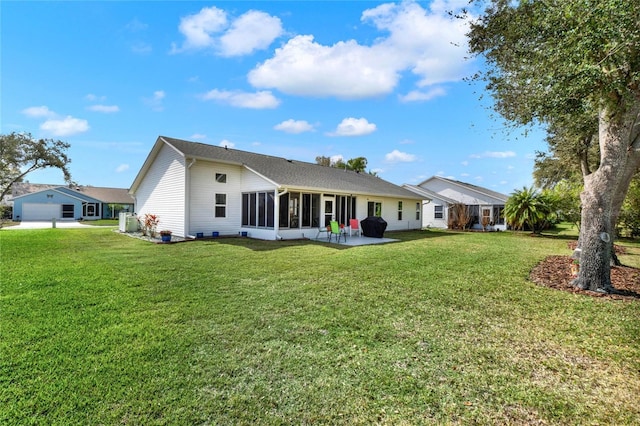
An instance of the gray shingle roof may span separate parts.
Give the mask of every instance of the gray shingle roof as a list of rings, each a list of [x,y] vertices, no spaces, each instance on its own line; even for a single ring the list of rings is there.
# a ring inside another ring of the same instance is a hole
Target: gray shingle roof
[[[454,204],[458,201],[442,195],[425,188],[418,186],[409,184],[405,184],[402,186],[422,196],[422,198],[431,200],[435,199],[444,201],[450,204]]]
[[[94,187],[90,186],[79,186],[71,188],[68,186],[62,185],[42,184],[20,183],[14,183],[12,188],[13,198],[50,189],[62,188],[68,191],[76,191],[104,203],[127,204],[134,204],[134,199],[125,188]]]
[[[433,179],[439,179],[456,185],[461,186],[473,191],[490,196],[499,200],[503,200],[505,203],[509,196],[492,190],[487,188],[452,179],[447,178],[440,176],[433,176],[419,184],[420,186],[429,181]]]
[[[422,199],[419,195],[399,186],[367,173],[357,173],[352,171],[305,162],[222,147],[161,136],[160,139],[172,146],[186,157],[243,165],[283,187],[290,188],[320,190],[326,192],[336,192],[354,194],[365,194],[417,199]]]
[[[129,194],[127,189],[119,188],[98,187],[82,186],[78,188],[80,192],[86,195],[106,203],[121,204],[133,204],[135,199]]]

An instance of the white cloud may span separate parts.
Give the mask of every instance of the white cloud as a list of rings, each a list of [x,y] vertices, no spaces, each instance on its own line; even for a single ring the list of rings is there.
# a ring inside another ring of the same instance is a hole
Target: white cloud
[[[153,49],[152,45],[146,42],[142,41],[134,41],[129,44],[129,46],[132,52],[136,54],[144,55],[149,54],[153,51]]]
[[[129,170],[130,167],[129,164],[120,164],[115,170],[116,173],[121,173],[126,171]]]
[[[382,95],[391,92],[398,82],[399,76],[395,65],[372,53],[370,48],[360,45],[354,41],[340,42],[332,46],[324,46],[315,42],[313,36],[303,35],[292,38],[282,47],[278,49],[273,57],[253,69],[248,76],[249,81],[253,86],[261,88],[276,88],[284,93],[296,95],[353,99]]]
[[[203,100],[214,100],[225,103],[232,106],[241,108],[262,109],[272,109],[278,107],[281,102],[269,91],[261,91],[253,93],[250,93],[238,91],[223,91],[214,89],[201,96]]]
[[[392,152],[388,153],[385,155],[385,159],[387,162],[391,162],[395,163],[400,162],[412,162],[416,160],[416,156],[412,154],[405,153],[397,150],[393,150]]]
[[[119,112],[119,107],[116,105],[93,105],[86,108],[92,111],[106,113],[112,113]]]
[[[90,93],[85,96],[85,99],[91,102],[101,102],[107,99],[106,98],[105,96],[99,96]]]
[[[260,50],[268,48],[275,39],[284,33],[280,19],[259,11],[250,10],[234,21],[228,31],[220,37],[220,53],[224,56],[238,56],[252,53],[256,50]]]
[[[148,29],[148,24],[145,23],[141,21],[136,18],[134,18],[134,19],[125,25],[125,29],[131,32],[137,32],[144,31]]]
[[[206,135],[204,134],[194,133],[196,134],[191,135],[191,139],[199,140],[203,140],[206,139]]]
[[[235,146],[236,145],[232,142],[226,139],[223,139],[219,144],[219,146],[229,148],[234,148]]]
[[[484,158],[506,158],[515,157],[516,153],[512,151],[486,151],[483,153],[470,155],[471,158],[475,158],[479,159]]]
[[[87,120],[75,118],[71,116],[68,116],[63,119],[50,119],[41,124],[40,128],[45,131],[55,136],[68,136],[88,131],[89,127]]]
[[[384,35],[370,45],[362,45],[354,40],[342,41],[329,46],[315,42],[313,35],[298,35],[276,50],[273,57],[260,64],[249,73],[249,82],[257,88],[275,88],[285,93],[302,96],[331,97],[355,99],[386,95],[394,90],[403,72],[410,70],[419,77],[418,87],[422,87],[450,81],[458,81],[467,74],[467,40],[465,35],[468,30],[467,21],[451,18],[444,9],[432,8],[429,12],[415,1],[405,1],[398,4],[388,3],[363,11],[361,22],[373,24]],[[405,101],[427,100],[442,95],[442,89],[424,92],[413,92],[403,97]]]
[[[350,117],[351,118],[346,118],[339,124],[334,132],[327,134],[330,136],[361,136],[370,134],[376,131],[377,128],[375,124],[369,123],[367,119],[363,118],[358,119]]]
[[[184,50],[198,49],[214,47],[215,41],[211,34],[216,33],[224,29],[227,24],[226,12],[214,6],[207,8],[203,8],[200,12],[181,18],[179,26],[179,31],[184,35],[185,39],[181,48],[177,48],[177,46],[173,46],[172,52],[177,53]]]
[[[331,164],[335,164],[339,162],[339,161],[344,162],[344,158],[343,155],[341,155],[337,154],[339,155],[334,155],[330,157],[330,162]]]
[[[37,106],[35,107],[30,107],[23,110],[22,109],[22,113],[30,117],[39,118],[44,117],[49,118],[57,115],[46,106]]]
[[[166,97],[166,93],[162,90],[158,90],[153,93],[152,98],[144,98],[145,103],[149,106],[155,111],[163,111],[164,107],[162,101]]]
[[[469,161],[464,160],[464,161],[461,162],[461,165],[466,166],[470,165],[469,164]]]
[[[379,30],[390,32],[389,36],[374,46],[384,54],[389,56],[389,60],[395,61],[405,69],[409,69],[421,78],[419,87],[450,81],[457,81],[464,77],[466,65],[468,21],[449,16],[448,10],[458,10],[463,6],[460,1],[448,2],[442,7],[437,7],[444,2],[440,2],[428,11],[422,8],[416,1],[405,1],[399,4],[387,3],[363,12],[362,21],[373,23]]]
[[[238,56],[253,53],[254,51],[267,48],[273,41],[283,33],[281,20],[264,12],[252,10],[245,13],[230,23],[224,10],[213,6],[208,8],[203,8],[200,12],[181,18],[178,31],[186,38],[180,47],[173,43],[171,53],[177,53],[192,50],[210,49],[222,56]]]
[[[431,100],[437,97],[445,96],[446,92],[443,88],[437,87],[427,91],[414,90],[405,95],[399,95],[399,100],[406,103],[409,102],[422,102]]]
[[[314,126],[304,120],[296,120],[290,119],[282,122],[273,127],[275,128],[273,129],[283,131],[287,133],[297,134],[314,130]]]

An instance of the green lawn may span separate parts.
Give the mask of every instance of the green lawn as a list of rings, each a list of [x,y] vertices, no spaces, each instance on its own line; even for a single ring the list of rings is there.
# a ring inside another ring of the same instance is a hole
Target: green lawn
[[[384,234],[403,240],[392,244],[350,247],[300,241],[265,242],[248,239],[203,240],[169,245],[153,244],[121,235],[110,228],[87,229],[0,230],[1,281],[0,296],[0,424],[84,425],[305,424],[640,424],[640,303],[591,298],[547,289],[526,281],[532,266],[549,254],[568,254],[567,237],[504,233],[455,233],[431,231]],[[631,248],[621,261],[640,266],[640,244],[625,243]]]

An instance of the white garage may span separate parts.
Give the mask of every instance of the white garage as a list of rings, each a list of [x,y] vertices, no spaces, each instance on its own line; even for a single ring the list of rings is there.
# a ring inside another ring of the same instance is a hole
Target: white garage
[[[27,221],[35,221],[50,220],[54,218],[58,219],[62,218],[62,204],[46,203],[23,203],[22,220]]]

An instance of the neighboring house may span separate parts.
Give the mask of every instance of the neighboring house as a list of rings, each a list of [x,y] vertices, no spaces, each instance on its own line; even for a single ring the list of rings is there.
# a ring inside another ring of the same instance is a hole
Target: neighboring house
[[[421,209],[422,196],[367,173],[362,173],[304,162],[160,136],[156,142],[129,190],[135,199],[137,215],[154,214],[160,218],[157,230],[167,229],[180,237],[211,236],[214,231],[221,235],[235,235],[246,232],[249,237],[268,240],[304,238],[315,238],[319,229],[334,219],[347,225],[350,218],[361,220],[369,216],[380,216],[388,222],[387,230],[420,229],[422,224]]]
[[[426,200],[430,200],[423,207],[423,227],[447,228],[450,211],[450,207],[456,204],[466,205],[471,215],[473,228],[482,228],[482,221],[483,217],[490,225],[490,229],[506,230],[506,225],[504,215],[504,206],[509,196],[482,187],[438,176],[434,176],[417,185],[406,184],[402,186],[420,195]]]
[[[78,186],[74,187],[23,183],[15,183],[12,191],[13,213],[12,218],[16,221],[30,221],[60,219],[94,220],[109,218],[116,218],[121,211],[133,211],[134,202],[127,189],[84,186]]]

